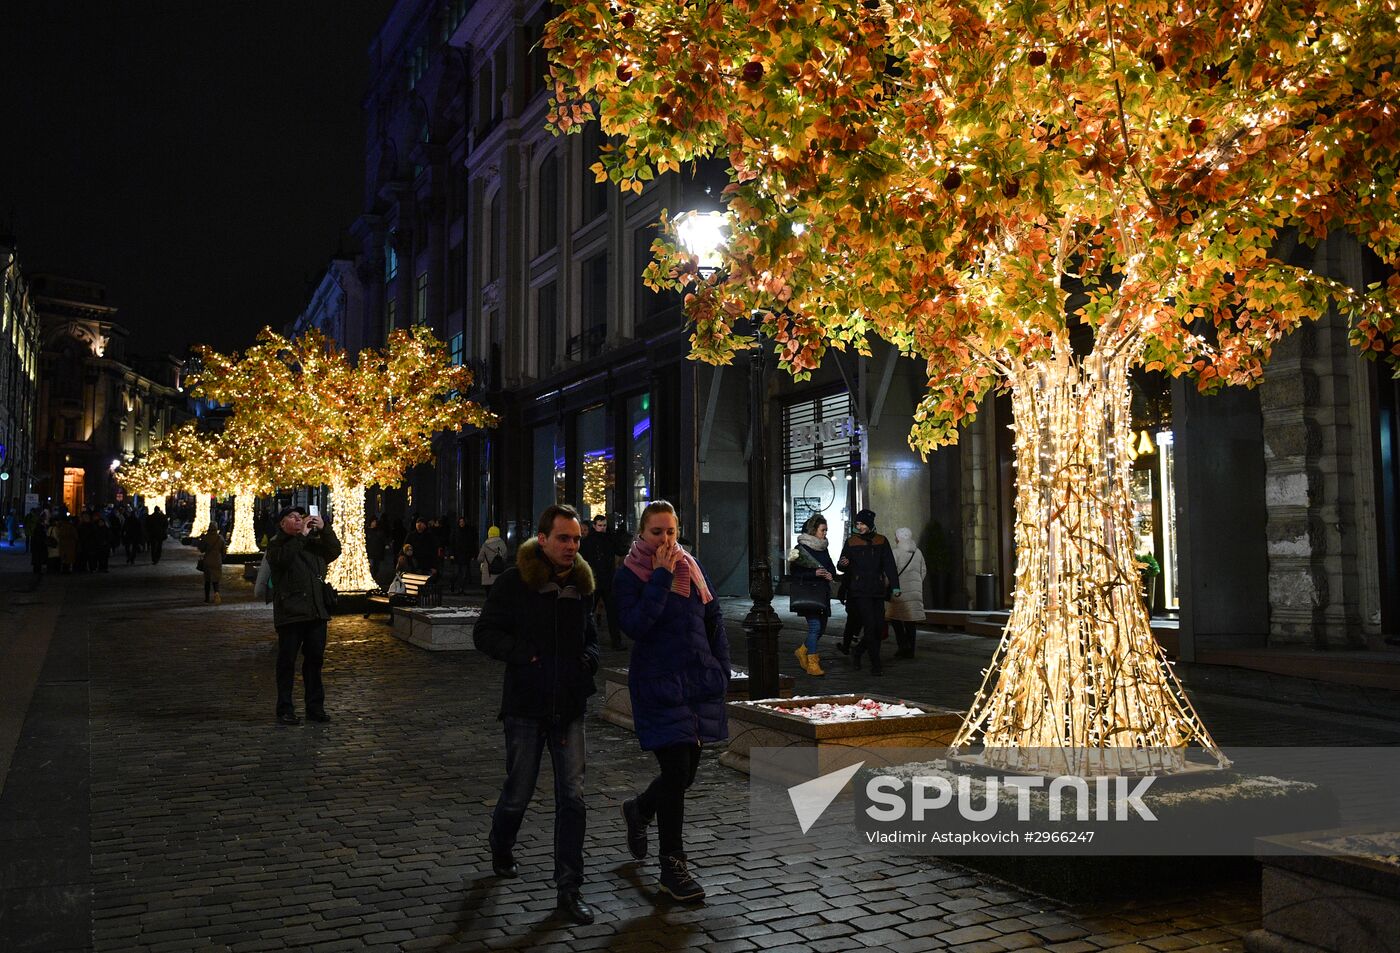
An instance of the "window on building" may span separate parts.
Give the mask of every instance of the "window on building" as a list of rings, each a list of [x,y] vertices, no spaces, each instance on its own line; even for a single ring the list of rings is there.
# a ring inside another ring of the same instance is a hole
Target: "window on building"
[[[502,42],[497,48],[494,55],[493,74],[495,82],[492,105],[492,120],[500,120],[505,114],[505,103],[510,84],[509,69],[508,43]]]
[[[460,366],[465,363],[464,342],[464,334],[460,332],[450,338],[449,347],[450,357],[452,364]]]
[[[641,324],[674,312],[680,320],[683,297],[679,292],[669,291],[656,292],[647,287],[643,278],[644,271],[654,258],[650,247],[658,234],[658,227],[654,224],[638,229],[634,234],[634,267],[636,321]]]
[[[539,230],[537,252],[542,254],[556,247],[558,243],[559,219],[558,211],[559,197],[559,176],[557,153],[552,153],[540,164],[539,175],[539,186],[537,192],[539,207],[538,224]]]
[[[398,256],[395,249],[396,233],[392,231],[386,239],[384,248],[385,270],[385,281],[389,282],[396,278],[398,273]]]
[[[397,325],[397,301],[391,288],[386,302],[385,315],[385,335],[387,339],[388,333],[396,329]]]
[[[582,135],[583,166],[582,201],[582,219],[584,223],[590,222],[607,212],[609,193],[616,188],[610,181],[598,182],[592,167],[601,160],[603,139],[597,123],[588,123]]]
[[[549,506],[558,503],[564,496],[565,452],[558,425],[553,421],[534,428],[532,444],[533,453],[532,470],[532,500],[534,513],[539,513]]]
[[[558,291],[556,282],[549,282],[537,291],[539,377],[547,377],[558,362]]]
[[[417,276],[415,290],[415,313],[414,317],[415,323],[422,325],[428,325],[428,272],[422,272]]]
[[[584,345],[584,356],[590,357],[600,353],[606,340],[608,324],[608,254],[604,252],[582,264],[582,286]]]

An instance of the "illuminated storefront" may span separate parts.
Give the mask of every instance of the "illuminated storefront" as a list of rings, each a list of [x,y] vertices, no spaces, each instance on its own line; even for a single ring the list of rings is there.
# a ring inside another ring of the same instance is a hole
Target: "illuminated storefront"
[[[847,537],[850,516],[857,510],[860,458],[859,430],[849,393],[843,391],[823,397],[803,400],[785,406],[783,410],[784,445],[783,462],[784,546],[791,547],[807,519],[818,514],[825,516],[829,529],[827,538],[840,541]]]

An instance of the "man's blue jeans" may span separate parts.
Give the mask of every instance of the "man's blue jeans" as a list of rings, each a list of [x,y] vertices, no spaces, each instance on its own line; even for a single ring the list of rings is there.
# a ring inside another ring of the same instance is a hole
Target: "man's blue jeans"
[[[556,889],[560,892],[579,890],[583,877],[583,846],[586,824],[586,811],[582,789],[586,758],[584,727],[582,716],[564,725],[552,725],[548,720],[505,716],[503,722],[505,739],[507,779],[493,813],[489,843],[494,854],[512,850],[525,813],[534,792],[544,749],[548,747],[553,767],[555,795],[554,852]]]

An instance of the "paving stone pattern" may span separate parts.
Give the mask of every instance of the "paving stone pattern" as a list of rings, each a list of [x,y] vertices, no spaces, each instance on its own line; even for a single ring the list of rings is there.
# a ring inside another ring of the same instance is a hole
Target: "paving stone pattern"
[[[749,847],[745,780],[706,752],[688,802],[688,847],[710,902],[694,909],[658,897],[655,862],[634,863],[626,853],[618,805],[652,777],[654,761],[621,729],[589,714],[587,897],[600,915],[591,927],[575,927],[553,915],[551,780],[546,758],[537,801],[520,834],[521,879],[501,882],[492,876],[484,840],[503,771],[497,712],[502,666],[474,652],[428,653],[395,639],[381,618],[339,617],[332,624],[325,675],[332,725],[274,726],[274,639],[269,613],[231,569],[225,576],[225,605],[205,606],[189,554],[176,547],[169,563],[45,582],[67,588],[59,629],[83,634],[90,656],[88,818],[90,832],[91,948],[100,951],[422,950],[811,951],[880,950],[1057,951],[1241,950],[1240,936],[1258,926],[1258,887],[1245,880],[1205,892],[1069,908],[932,857],[853,858],[839,851],[791,860]],[[992,646],[953,640],[911,662],[891,662],[878,684],[828,652],[830,678],[801,680],[799,691],[866,689],[959,706],[970,696]],[[1310,739],[1400,741],[1395,726],[1211,697],[1200,706],[1223,740],[1277,739],[1281,718]],[[69,938],[19,935],[14,950],[77,948]],[[783,632],[786,671],[799,633],[795,624]],[[731,641],[742,665],[745,641],[735,621]],[[623,653],[605,650],[604,665],[626,664]],[[731,601],[726,613],[741,616],[745,605]]]

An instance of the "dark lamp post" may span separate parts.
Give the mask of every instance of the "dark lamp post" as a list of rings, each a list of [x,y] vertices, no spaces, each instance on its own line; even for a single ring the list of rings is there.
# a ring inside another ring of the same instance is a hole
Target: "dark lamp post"
[[[769,525],[769,500],[766,443],[768,429],[765,378],[765,349],[760,335],[750,358],[749,394],[748,523],[749,594],[753,605],[743,621],[748,651],[750,698],[775,698],[779,696],[778,634],[782,623],[772,606],[773,584],[768,555]],[[719,248],[723,245],[726,219],[724,213],[691,211],[675,217],[675,228],[678,239],[687,252],[697,257],[701,275],[710,275],[722,265]]]

